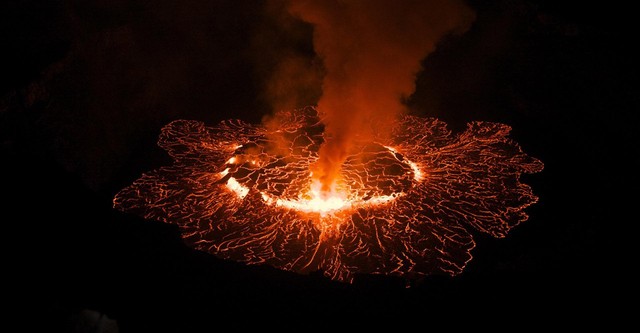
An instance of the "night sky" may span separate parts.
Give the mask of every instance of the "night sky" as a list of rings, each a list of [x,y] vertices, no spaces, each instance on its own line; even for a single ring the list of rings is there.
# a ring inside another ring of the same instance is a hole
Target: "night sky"
[[[611,3],[587,5],[581,1],[503,0],[470,2],[478,17],[465,35],[445,38],[425,62],[409,105],[415,115],[441,118],[456,132],[474,120],[502,122],[514,127],[511,136],[526,152],[546,163],[543,172],[521,177],[541,199],[527,210],[531,218],[501,240],[477,233],[473,259],[459,277],[430,276],[406,288],[403,279],[380,276],[361,276],[352,286],[328,280],[321,273],[305,276],[270,268],[225,261],[183,245],[177,227],[116,212],[111,208],[113,195],[144,173],[172,162],[156,142],[161,127],[175,119],[195,119],[211,125],[230,117],[257,123],[272,110],[263,89],[281,54],[294,53],[312,58],[311,29],[301,24],[295,34],[284,30],[264,9],[264,1],[123,1],[5,1],[0,7],[0,40],[3,46],[0,81],[0,184],[5,196],[0,217],[8,250],[4,273],[21,296],[15,306],[35,319],[23,322],[25,332],[33,325],[42,325],[50,331],[91,332],[78,329],[88,308],[116,320],[121,332],[211,332],[223,325],[278,327],[292,321],[313,320],[331,327],[332,317],[353,314],[353,321],[366,326],[384,323],[442,320],[439,314],[461,315],[486,312],[490,321],[515,314],[532,322],[569,316],[568,308],[594,320],[607,303],[597,299],[617,296],[618,275],[627,268],[612,263],[610,233],[633,221],[623,213],[631,200],[619,191],[638,177],[627,172],[637,168],[637,142],[632,137],[632,113],[638,111],[639,92],[634,62],[631,12]],[[232,314],[241,312],[247,320],[237,321]],[[271,321],[256,320],[262,314],[272,315]],[[487,309],[486,302],[499,305]]]

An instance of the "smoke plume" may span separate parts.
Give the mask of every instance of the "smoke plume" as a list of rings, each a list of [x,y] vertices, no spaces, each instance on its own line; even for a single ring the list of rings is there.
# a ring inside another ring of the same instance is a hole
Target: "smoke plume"
[[[316,106],[325,126],[325,142],[320,149],[318,163],[313,167],[314,178],[320,180],[325,191],[329,190],[335,181],[354,140],[365,139],[375,131],[379,133],[406,109],[403,103],[415,91],[415,79],[421,68],[421,62],[436,46],[438,40],[448,33],[461,33],[467,30],[474,17],[473,12],[460,0],[405,0],[401,1],[379,0],[291,0],[287,6],[290,13],[313,26],[313,44],[315,51],[322,61],[325,73],[322,82],[322,94]]]

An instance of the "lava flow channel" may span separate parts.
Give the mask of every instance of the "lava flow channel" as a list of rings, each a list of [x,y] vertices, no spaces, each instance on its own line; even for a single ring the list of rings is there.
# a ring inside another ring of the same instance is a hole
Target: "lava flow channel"
[[[318,149],[324,140],[316,109],[307,108],[279,113],[280,125],[276,130],[237,121],[224,121],[214,127],[207,127],[200,121],[176,120],[163,128],[158,144],[169,152],[175,164],[149,172],[116,195],[114,205],[117,209],[178,225],[186,242],[195,248],[225,258],[252,264],[265,264],[300,273],[320,271],[332,279],[351,282],[356,274],[387,274],[407,277],[442,273],[459,274],[472,257],[470,253],[475,244],[469,229],[473,228],[496,237],[504,237],[510,229],[529,218],[523,209],[537,201],[529,186],[518,181],[521,174],[540,172],[544,167],[540,161],[524,154],[518,144],[507,137],[511,127],[500,123],[472,122],[464,132],[454,136],[438,119],[405,116],[398,121],[390,138],[356,143],[341,169],[341,176],[331,193],[321,193],[309,170],[318,157]]]

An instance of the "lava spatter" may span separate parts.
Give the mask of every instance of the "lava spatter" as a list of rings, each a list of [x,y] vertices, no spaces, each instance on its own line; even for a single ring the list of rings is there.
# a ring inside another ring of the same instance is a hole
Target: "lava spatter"
[[[300,110],[282,111],[277,116],[281,124],[274,128],[253,125],[240,121],[224,121],[210,128],[198,121],[178,120],[164,126],[158,144],[169,152],[175,163],[147,173],[116,195],[113,205],[119,210],[178,225],[186,242],[195,248],[225,258],[252,264],[267,264],[286,270],[304,273],[322,270],[331,279],[351,282],[357,273],[408,276],[444,273],[452,275],[460,273],[471,258],[470,251],[476,246],[469,230],[474,229],[503,238],[510,229],[529,218],[523,209],[537,201],[529,186],[520,182],[520,174],[540,172],[544,166],[540,161],[524,154],[518,144],[507,137],[511,127],[502,124],[472,121],[464,132],[454,136],[438,119],[404,116],[398,121],[391,136],[355,143],[347,158],[341,165],[340,176],[330,191],[321,191],[309,168],[317,161],[319,147],[325,141],[315,108],[308,107]]]

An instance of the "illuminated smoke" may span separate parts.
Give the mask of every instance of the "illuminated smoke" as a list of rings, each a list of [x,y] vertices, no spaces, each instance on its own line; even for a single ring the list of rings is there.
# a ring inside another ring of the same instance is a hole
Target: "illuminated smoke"
[[[448,33],[466,31],[474,17],[472,11],[460,0],[389,1],[372,0],[292,0],[288,6],[289,12],[314,26],[313,42],[316,53],[320,56],[326,72],[322,82],[322,94],[317,105],[325,131],[326,142],[321,147],[317,164],[312,167],[315,178],[321,181],[324,191],[329,191],[339,176],[341,166],[353,145],[354,140],[365,140],[372,137],[373,131],[378,135],[388,134],[391,124],[404,110],[403,102],[415,91],[415,76],[421,69],[421,62],[435,47],[439,39]]]
[[[453,275],[460,273],[471,258],[470,252],[475,245],[472,229],[497,237],[504,237],[514,227],[528,218],[524,209],[538,200],[529,186],[520,182],[520,174],[540,172],[544,166],[540,161],[525,154],[517,143],[508,138],[510,127],[499,123],[471,122],[463,133],[453,135],[442,121],[405,115],[392,124],[391,136],[373,136],[371,141],[354,142],[352,151],[341,165],[342,182],[328,198],[321,197],[308,168],[317,162],[319,147],[325,140],[315,108],[276,113],[280,127],[257,126],[235,120],[208,127],[199,121],[176,120],[163,128],[158,144],[170,154],[175,163],[147,173],[116,195],[114,205],[117,209],[134,213],[144,217],[178,225],[185,241],[191,246],[218,256],[251,264],[267,264],[286,270],[302,273],[321,271],[330,278],[342,281],[352,281],[356,273],[383,274],[408,277],[442,273]],[[278,152],[272,146],[283,147]]]

